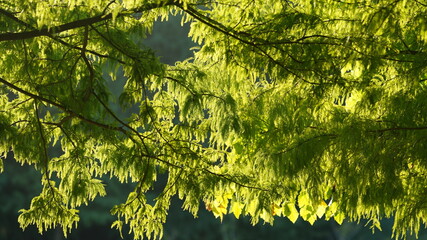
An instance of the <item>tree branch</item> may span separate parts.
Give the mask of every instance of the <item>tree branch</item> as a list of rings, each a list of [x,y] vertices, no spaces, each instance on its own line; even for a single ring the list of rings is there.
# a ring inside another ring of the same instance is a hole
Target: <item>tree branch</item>
[[[44,27],[40,29],[29,31],[20,32],[4,33],[0,34],[0,42],[5,41],[13,41],[33,38],[41,36],[48,36],[60,33],[69,30],[87,26],[100,22],[112,19],[114,14],[109,13],[107,14],[103,14],[96,16],[67,23],[58,26],[50,27]],[[119,13],[117,16],[127,16],[136,13],[150,10],[161,7],[173,5],[175,1],[169,0],[170,1],[155,3],[147,4],[138,8],[136,8]],[[0,10],[0,14],[2,14],[12,18],[16,21],[23,23],[25,23],[18,19],[10,13],[5,10]]]
[[[181,3],[176,3],[175,5],[188,14],[203,23],[217,31],[218,31],[241,42],[258,50],[260,55],[268,58],[272,62],[294,76],[309,84],[316,85],[321,85],[318,83],[309,81],[300,75],[293,71],[273,57],[265,50],[260,46],[275,44],[260,38],[255,37],[250,34],[243,32],[239,32],[227,27],[213,19],[207,17],[200,13],[195,9],[188,6],[184,7]],[[295,41],[284,41],[279,44],[331,44],[329,43],[306,43],[302,42],[305,38],[304,38],[301,38]],[[317,35],[313,36],[305,37],[307,38],[312,37],[323,37],[323,35]]]
[[[29,92],[11,83],[0,77],[0,83],[4,84],[8,87],[17,91],[32,98],[46,103],[56,107],[69,114],[80,119],[81,120],[88,123],[105,129],[119,131],[126,134],[127,133],[124,129],[120,127],[116,127],[108,125],[89,119],[82,115],[71,110],[65,106],[64,106],[59,103],[53,101],[42,96],[37,95]]]
[[[381,133],[391,131],[406,131],[423,130],[427,130],[427,126],[423,126],[419,127],[399,127],[389,128],[374,130],[370,130],[366,132],[375,133]]]
[[[11,19],[20,24],[33,29],[33,27],[29,24],[23,21],[18,18],[11,12],[4,9],[0,8],[0,14],[5,16]]]

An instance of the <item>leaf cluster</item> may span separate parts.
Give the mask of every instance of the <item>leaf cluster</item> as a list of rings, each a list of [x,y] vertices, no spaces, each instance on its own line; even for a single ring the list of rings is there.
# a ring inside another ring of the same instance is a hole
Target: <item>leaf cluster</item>
[[[0,57],[3,69],[0,79],[0,153],[14,152],[17,162],[34,165],[42,174],[43,190],[22,213],[19,220],[22,226],[36,224],[40,231],[61,224],[65,233],[78,222],[77,208],[105,194],[104,183],[98,179],[106,175],[137,184],[127,201],[111,208],[117,219],[112,226],[120,230],[127,223],[136,239],[161,237],[171,198],[176,195],[184,201],[183,207],[196,217],[201,200],[219,218],[228,213],[250,215],[253,225],[261,220],[272,224],[275,216],[286,216],[294,223],[299,216],[312,224],[319,218],[358,221],[368,219],[379,229],[379,218],[395,216],[394,235],[398,238],[410,232],[416,234],[427,220],[424,200],[427,168],[425,151],[427,55],[425,51],[427,38],[426,4],[421,1],[343,1],[331,0],[231,1],[161,1],[22,1],[0,2]],[[162,64],[141,41],[151,30],[154,20],[167,18],[169,14],[183,14],[182,22],[191,24],[190,36],[201,46],[192,58],[171,66]],[[145,198],[160,174],[167,174],[167,183],[153,202]],[[117,81],[119,73],[127,78],[120,96],[113,95],[106,82]],[[118,102],[124,111],[134,107],[139,109],[129,117],[123,117],[113,105]],[[51,147],[59,144],[63,152],[58,157],[52,154]]]

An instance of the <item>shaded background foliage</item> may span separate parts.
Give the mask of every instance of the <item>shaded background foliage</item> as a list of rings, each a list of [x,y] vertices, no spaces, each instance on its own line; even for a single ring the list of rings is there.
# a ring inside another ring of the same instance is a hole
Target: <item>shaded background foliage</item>
[[[225,240],[254,239],[349,240],[374,239],[389,239],[391,235],[392,220],[382,221],[383,231],[375,231],[374,236],[364,221],[358,224],[352,223],[345,223],[340,226],[332,221],[318,221],[311,227],[309,223],[299,220],[293,225],[287,218],[277,218],[273,226],[260,224],[252,226],[248,218],[235,219],[233,215],[228,215],[223,219],[222,223],[206,210],[200,210],[198,219],[194,219],[190,213],[181,210],[181,202],[176,198],[172,204],[165,227],[164,239],[176,240],[193,239],[204,239],[208,240],[221,239]],[[63,239],[61,229],[51,230],[42,236],[38,234],[35,227],[30,227],[23,231],[18,226],[17,219],[19,209],[28,207],[32,197],[38,194],[41,189],[40,182],[40,173],[34,170],[32,166],[21,166],[13,160],[13,156],[9,155],[5,161],[5,172],[0,175],[0,240],[12,239],[19,240],[35,239],[58,240]],[[119,233],[115,230],[110,229],[110,225],[114,218],[109,212],[110,206],[126,200],[126,195],[134,186],[130,184],[121,184],[115,179],[110,179],[106,175],[103,179],[106,185],[107,196],[98,198],[87,206],[80,208],[80,216],[79,229],[74,229],[67,239],[71,240],[84,239],[103,239],[107,240],[120,239]],[[155,50],[162,62],[169,64],[191,57],[192,52],[188,50],[196,45],[186,37],[190,26],[180,24],[180,17],[171,17],[169,21],[156,23],[153,30],[153,34],[146,39],[145,44]],[[110,82],[110,88],[113,93],[118,92],[124,83],[120,79],[116,82]],[[127,234],[124,230],[124,239],[133,239]],[[422,238],[427,236],[424,230],[418,237]],[[162,184],[165,180],[160,179],[157,184]],[[154,189],[153,196],[157,194]],[[120,107],[116,104],[115,109]],[[123,115],[130,114],[122,112]]]

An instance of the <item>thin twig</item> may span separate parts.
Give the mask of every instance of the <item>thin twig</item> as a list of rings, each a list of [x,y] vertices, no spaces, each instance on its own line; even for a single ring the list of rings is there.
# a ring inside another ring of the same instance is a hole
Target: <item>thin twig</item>
[[[42,96],[37,95],[29,92],[11,83],[0,77],[0,82],[13,89],[34,99],[44,102],[53,106],[57,107],[67,113],[80,119],[81,120],[90,124],[95,125],[99,127],[111,130],[119,131],[125,133],[127,132],[123,128],[119,127],[112,126],[92,120],[80,114],[73,111],[65,106],[64,106],[59,103],[53,101]]]

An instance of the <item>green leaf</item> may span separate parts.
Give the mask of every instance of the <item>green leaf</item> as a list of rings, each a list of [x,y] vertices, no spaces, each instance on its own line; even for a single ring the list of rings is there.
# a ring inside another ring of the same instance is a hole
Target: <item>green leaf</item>
[[[123,238],[122,230],[123,226],[123,221],[117,220],[113,222],[111,226],[111,228],[115,228],[119,231],[121,239],[122,238]]]

